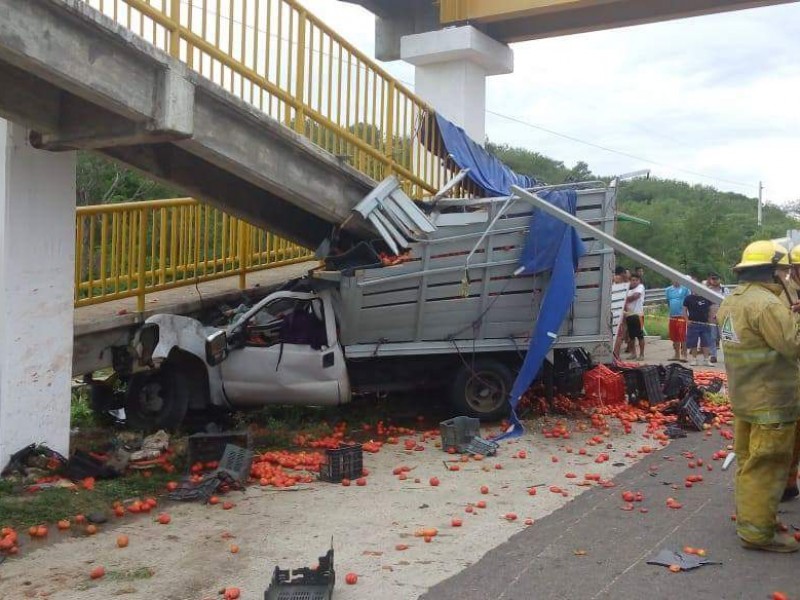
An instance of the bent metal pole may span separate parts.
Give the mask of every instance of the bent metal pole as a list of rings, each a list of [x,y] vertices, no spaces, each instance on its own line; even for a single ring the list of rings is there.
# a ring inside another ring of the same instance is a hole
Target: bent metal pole
[[[536,194],[517,186],[512,186],[511,190],[514,195],[546,213],[574,227],[583,233],[588,234],[604,242],[619,252],[668,278],[672,281],[678,281],[690,289],[695,293],[708,299],[715,303],[720,303],[724,297],[687,276],[595,227],[551,204]]]

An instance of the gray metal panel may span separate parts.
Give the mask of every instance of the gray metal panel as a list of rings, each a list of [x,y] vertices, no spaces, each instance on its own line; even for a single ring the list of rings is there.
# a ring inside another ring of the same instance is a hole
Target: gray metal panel
[[[480,234],[475,233],[473,239],[470,240],[462,238],[448,241],[437,241],[434,243],[415,243],[411,245],[410,254],[412,258],[421,258],[426,247],[430,247],[432,256],[440,256],[445,254],[458,253],[463,253],[465,257],[477,241]],[[506,228],[500,233],[496,233],[491,236],[493,239],[492,243],[493,247],[517,247],[521,248],[524,244],[527,233],[525,229],[519,229],[509,232]]]
[[[496,279],[489,279],[484,284],[484,278],[473,279],[466,287],[466,295],[463,283],[459,280],[453,280],[450,284],[431,286],[422,285],[404,290],[389,291],[385,293],[363,295],[362,308],[370,308],[407,303],[417,303],[420,296],[420,290],[426,290],[423,300],[460,299],[467,297],[482,297],[485,291],[487,299],[501,293],[517,293],[524,292],[532,294],[534,287],[534,280],[530,277],[517,277],[519,278]],[[483,308],[488,300],[483,303]]]
[[[437,239],[411,243],[411,255],[419,258],[399,265],[359,271],[349,279],[346,293],[352,302],[346,322],[359,324],[356,329],[348,329],[346,344],[363,348],[376,343],[382,349],[394,346],[407,348],[416,343],[422,348],[451,348],[449,339],[472,340],[486,347],[497,347],[498,338],[517,338],[513,348],[526,348],[549,278],[547,273],[534,277],[511,278],[526,237],[531,209],[520,203],[502,217],[479,245],[468,270],[467,298],[462,285],[467,257],[486,230],[488,223],[441,227],[430,236]],[[576,301],[560,332],[559,345],[575,334],[599,337],[608,342],[610,337],[602,335],[602,308],[609,280],[604,272],[613,256],[596,239],[588,238],[589,250],[595,253],[581,258],[576,276]],[[613,227],[613,202],[609,203],[605,190],[579,194],[581,212],[607,227]],[[504,206],[503,201],[485,204],[489,220]]]
[[[428,286],[440,285],[460,281],[463,275],[463,269],[452,269],[448,271],[434,273],[422,271],[418,277],[399,279],[395,278],[378,281],[367,287],[361,287],[359,293],[367,297],[371,295],[418,288],[424,275]],[[508,264],[492,267],[492,277],[502,278],[511,277],[518,266],[515,261]],[[475,269],[470,271],[469,281],[476,281],[480,279],[479,270]]]
[[[379,269],[371,269],[363,271],[362,281],[364,284],[385,279],[389,279],[394,276],[412,273],[417,273],[427,269],[458,268],[464,269],[466,265],[466,254],[456,256],[443,256],[429,259],[426,266],[421,259]],[[493,262],[517,261],[521,252],[520,247],[506,251],[496,251],[493,255]],[[483,254],[477,254],[469,265],[470,270],[478,268],[486,262]]]
[[[458,340],[446,341],[387,343],[354,344],[346,347],[345,351],[347,358],[361,358],[379,356],[408,356],[452,354],[458,352],[465,354],[469,354],[473,352],[524,352],[527,348],[528,338],[492,338],[483,340]],[[594,348],[608,343],[608,337],[591,336],[567,336],[556,339],[553,348],[583,347],[590,351]]]
[[[466,298],[426,302],[423,320],[423,339],[431,340],[448,338],[452,336],[461,339],[470,339],[475,336],[471,325],[480,317],[480,298]],[[365,343],[385,339],[389,341],[413,341],[416,330],[414,321],[416,313],[415,305],[410,304],[383,308],[364,308],[360,320],[359,343]],[[534,320],[534,303],[529,293],[499,296],[492,298],[492,306],[482,318],[499,323],[504,323],[512,319],[526,321],[532,324]]]

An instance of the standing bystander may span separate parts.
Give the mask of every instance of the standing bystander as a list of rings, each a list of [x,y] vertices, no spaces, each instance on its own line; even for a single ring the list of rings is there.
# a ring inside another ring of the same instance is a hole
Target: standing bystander
[[[645,288],[636,274],[632,274],[630,280],[630,288],[626,299],[625,310],[625,324],[629,339],[633,342],[629,358],[636,360],[644,360],[644,355],[645,343],[642,322],[644,311]],[[638,358],[636,352],[636,340],[638,340],[639,350]]]
[[[683,301],[683,310],[687,323],[686,345],[692,357],[692,364],[697,366],[706,365],[710,354],[711,334],[708,320],[712,301],[691,292]],[[702,355],[698,360],[698,345]]]
[[[686,318],[684,315],[684,300],[690,293],[689,289],[682,285],[677,281],[673,281],[672,285],[666,288],[665,293],[669,311],[669,337],[673,345],[674,355],[670,360],[677,361],[686,362],[687,358],[686,340],[687,326]]]

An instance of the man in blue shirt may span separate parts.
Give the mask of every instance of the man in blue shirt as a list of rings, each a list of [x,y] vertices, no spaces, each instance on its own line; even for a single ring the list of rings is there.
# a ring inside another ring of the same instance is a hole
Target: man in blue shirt
[[[669,308],[669,337],[673,344],[674,351],[674,355],[670,360],[675,361],[686,362],[687,358],[686,340],[687,324],[683,311],[683,304],[685,299],[690,293],[689,289],[683,286],[677,281],[673,281],[672,285],[665,289],[665,294]]]

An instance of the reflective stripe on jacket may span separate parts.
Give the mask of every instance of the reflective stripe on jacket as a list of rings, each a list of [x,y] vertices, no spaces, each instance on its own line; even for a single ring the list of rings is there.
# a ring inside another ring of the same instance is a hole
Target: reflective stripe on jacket
[[[736,417],[748,422],[763,424],[791,422],[800,418],[800,392],[797,385],[800,379],[800,323],[781,297],[784,289],[779,284],[745,283],[736,288],[721,304],[717,316],[725,359],[732,410]]]

